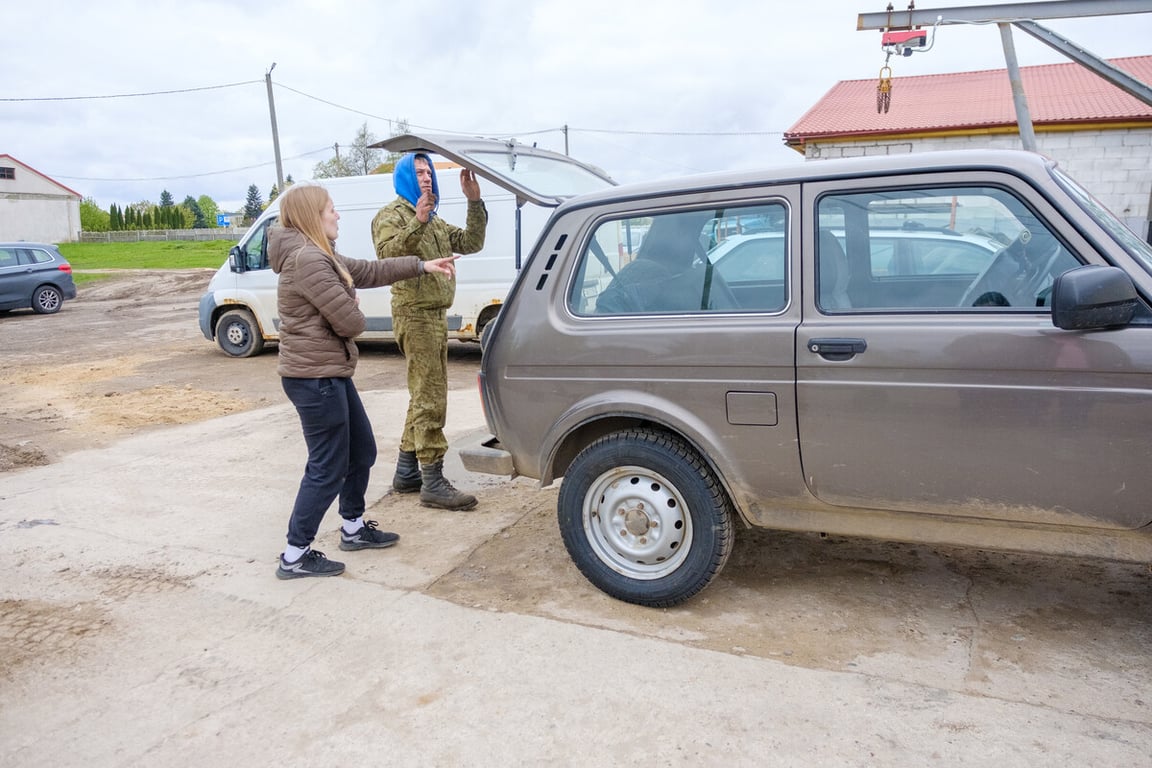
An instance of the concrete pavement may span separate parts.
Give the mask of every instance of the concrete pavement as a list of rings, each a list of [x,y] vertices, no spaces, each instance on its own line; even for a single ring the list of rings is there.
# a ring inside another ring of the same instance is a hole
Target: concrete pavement
[[[423,590],[464,561],[473,549],[517,520],[520,510],[499,507],[499,485],[449,466],[459,485],[485,494],[480,512],[434,514],[394,550],[340,553],[335,547],[336,516],[328,515],[318,547],[349,564],[344,577],[280,582],[272,576],[304,454],[294,411],[279,406],[141,435],[102,450],[74,453],[55,465],[0,475],[0,557],[6,566],[0,603],[0,766],[505,766],[509,765],[628,766],[1147,766],[1152,747],[1152,719],[1105,718],[867,674],[809,669],[568,622],[467,607],[429,597]],[[363,392],[379,436],[398,434],[405,399],[403,393]],[[483,427],[479,414],[453,401],[453,446]],[[390,451],[382,449],[369,500],[385,496]],[[461,402],[476,399],[471,391],[450,394]]]

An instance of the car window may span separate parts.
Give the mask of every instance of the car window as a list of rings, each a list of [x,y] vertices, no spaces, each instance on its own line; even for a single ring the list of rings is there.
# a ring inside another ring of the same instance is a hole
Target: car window
[[[686,313],[716,313],[740,311],[779,311],[786,305],[787,241],[785,234],[786,210],[782,203],[734,208],[697,210],[608,219],[597,224],[581,255],[569,296],[569,307],[577,315],[620,315]]]
[[[50,254],[40,249],[19,249],[21,263],[28,264],[50,263],[54,261],[54,257]]]
[[[0,249],[0,268],[16,266],[19,262],[15,249]]]
[[[992,311],[1047,310],[1052,283],[1059,274],[1081,263],[1055,234],[1052,227],[1008,190],[988,187],[949,187],[905,189],[823,196],[818,203],[817,278],[817,305],[824,311],[919,309],[984,312]]]

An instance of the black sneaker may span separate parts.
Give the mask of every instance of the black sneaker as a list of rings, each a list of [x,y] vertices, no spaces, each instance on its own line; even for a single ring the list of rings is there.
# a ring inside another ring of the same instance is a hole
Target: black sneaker
[[[336,576],[344,573],[345,567],[343,563],[327,559],[323,552],[310,549],[298,560],[291,563],[284,560],[283,553],[279,559],[279,565],[275,575],[280,579],[291,579],[305,577],[317,577]]]
[[[341,529],[341,540],[339,546],[341,550],[350,551],[368,548],[385,548],[394,545],[399,539],[398,534],[377,530],[378,523],[374,521],[365,521],[363,526],[355,533],[349,534]]]

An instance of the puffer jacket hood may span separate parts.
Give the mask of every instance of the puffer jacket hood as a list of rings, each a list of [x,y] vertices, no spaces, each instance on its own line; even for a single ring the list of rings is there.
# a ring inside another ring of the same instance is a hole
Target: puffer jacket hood
[[[432,190],[436,200],[436,205],[433,210],[434,216],[439,204],[440,195],[435,167],[429,156],[423,153],[410,153],[403,156],[396,164],[393,170],[393,178],[394,188],[398,195],[402,197],[415,207],[420,197],[421,193],[415,171],[415,160],[420,157],[427,162],[432,174]]]
[[[289,252],[295,252],[309,242],[299,230],[291,229],[280,226],[270,226],[268,230],[267,240],[268,238],[267,252],[269,264],[275,273],[279,274],[283,271],[283,266]]]

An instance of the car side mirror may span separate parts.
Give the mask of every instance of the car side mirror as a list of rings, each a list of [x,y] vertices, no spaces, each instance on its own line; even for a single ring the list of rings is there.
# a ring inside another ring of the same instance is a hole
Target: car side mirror
[[[1133,281],[1122,269],[1110,266],[1088,265],[1066,271],[1055,279],[1052,292],[1052,321],[1055,326],[1065,330],[1084,330],[1101,329],[1128,325],[1140,303]]]
[[[235,245],[230,249],[228,259],[230,271],[234,273],[241,273],[246,271],[247,263],[247,259],[246,255],[239,245]]]

